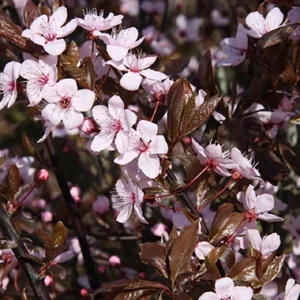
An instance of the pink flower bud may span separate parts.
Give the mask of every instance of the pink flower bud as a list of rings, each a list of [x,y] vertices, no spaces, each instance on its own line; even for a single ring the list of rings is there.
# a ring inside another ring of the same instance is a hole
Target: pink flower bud
[[[99,129],[96,123],[93,118],[85,118],[79,127],[80,131],[84,133],[84,134],[91,135],[92,133],[99,132]]]
[[[53,278],[51,276],[47,275],[44,280],[45,285],[48,286],[52,285],[53,283]]]
[[[74,187],[71,187],[70,192],[73,199],[76,203],[80,202],[81,191],[80,187],[76,186],[72,186]]]
[[[139,274],[139,278],[143,280],[146,279],[146,273],[144,272],[140,272]]]
[[[51,222],[53,218],[53,214],[49,211],[46,211],[41,213],[41,217],[44,222]]]
[[[47,181],[49,177],[49,172],[45,169],[41,169],[36,175],[36,176],[35,180],[37,184],[40,184]]]
[[[37,207],[41,208],[45,208],[46,206],[46,201],[43,199],[39,199],[36,204],[37,206]]]
[[[102,265],[98,267],[98,273],[103,274],[107,273],[106,272],[106,267]]]
[[[108,261],[110,266],[114,267],[112,268],[116,268],[120,267],[121,263],[121,261],[119,257],[117,256],[112,256],[108,259],[110,260]]]
[[[162,223],[158,223],[156,224],[151,228],[151,232],[156,236],[160,237],[165,233],[167,232],[167,226],[164,224]]]
[[[96,200],[93,204],[93,209],[96,213],[101,214],[103,214],[109,211],[110,209],[110,202],[108,198],[104,196],[98,196]]]
[[[83,289],[80,290],[80,295],[83,297],[88,297],[89,295],[88,291],[87,290],[83,288]]]

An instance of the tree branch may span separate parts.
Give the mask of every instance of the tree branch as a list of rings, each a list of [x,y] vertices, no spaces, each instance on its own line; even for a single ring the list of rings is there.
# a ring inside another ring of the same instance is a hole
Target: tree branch
[[[58,158],[56,154],[52,144],[51,137],[46,138],[46,144],[49,154],[53,171],[55,175],[59,186],[62,192],[64,200],[68,209],[73,226],[80,244],[81,249],[83,256],[85,268],[89,279],[89,283],[92,288],[99,288],[98,276],[95,263],[91,254],[90,248],[87,241],[83,225],[79,211],[70,193],[69,188],[64,172],[59,164]]]
[[[17,244],[17,247],[12,249],[13,252],[19,264],[26,275],[29,281],[33,291],[37,299],[45,300],[49,300],[51,299],[48,291],[43,279],[39,277],[38,270],[33,261],[31,263],[27,258],[25,261],[24,257],[29,254],[27,249],[23,242],[20,238],[14,226],[11,221],[10,215],[7,212],[3,204],[0,204],[0,229],[4,237],[13,242]]]

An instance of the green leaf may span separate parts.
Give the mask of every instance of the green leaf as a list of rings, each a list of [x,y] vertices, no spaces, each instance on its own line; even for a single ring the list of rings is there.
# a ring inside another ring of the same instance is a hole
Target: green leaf
[[[17,166],[15,165],[10,165],[8,172],[7,181],[8,179],[8,186],[12,193],[15,194],[16,194],[20,186],[20,179],[21,181],[19,170]]]
[[[168,130],[169,139],[173,142],[179,140],[181,124],[182,115],[184,110],[185,105],[189,98],[193,96],[193,92],[189,83],[186,79],[181,78],[175,81],[175,82],[171,87],[168,94]]]
[[[168,255],[169,259],[169,264],[170,272],[169,276],[172,286],[175,282],[178,275],[186,270],[188,270],[191,263],[191,256],[194,251],[195,247],[198,237],[198,221],[195,221],[193,224],[183,230],[181,234],[176,238],[171,247]]]
[[[144,243],[146,244],[141,244],[140,247],[141,252],[139,254],[141,259],[143,263],[150,265],[151,267],[155,269],[158,274],[163,277],[168,278],[168,274],[166,264],[167,257],[165,253],[165,247],[159,244],[155,243]]]

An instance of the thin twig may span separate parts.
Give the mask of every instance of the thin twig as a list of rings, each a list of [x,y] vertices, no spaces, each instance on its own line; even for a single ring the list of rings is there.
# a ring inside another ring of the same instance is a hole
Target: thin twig
[[[17,247],[13,248],[12,250],[18,262],[25,274],[29,281],[33,291],[37,299],[44,300],[51,300],[50,296],[46,286],[45,286],[43,278],[40,278],[39,271],[34,262],[27,259],[25,261],[24,257],[29,254],[27,249],[23,242],[20,238],[14,226],[11,221],[10,215],[6,211],[6,210],[3,204],[0,207],[0,230],[3,236],[9,240],[17,244]]]
[[[69,211],[73,226],[80,244],[81,249],[84,261],[85,268],[88,276],[91,288],[95,288],[99,287],[98,279],[98,275],[96,269],[96,265],[91,254],[90,248],[87,241],[86,236],[81,218],[80,213],[70,193],[69,187],[63,170],[59,165],[59,161],[52,144],[51,137],[46,138],[46,144],[49,154],[53,171],[56,177],[58,183],[63,195],[64,200]]]

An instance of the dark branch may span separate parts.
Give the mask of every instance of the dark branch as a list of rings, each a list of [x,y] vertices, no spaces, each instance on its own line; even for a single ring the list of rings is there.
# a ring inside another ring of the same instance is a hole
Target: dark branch
[[[39,271],[37,266],[36,268],[36,263],[27,259],[27,261],[23,258],[30,254],[29,253],[23,242],[20,238],[14,226],[11,221],[10,215],[7,213],[5,208],[2,203],[0,206],[0,230],[3,236],[9,240],[17,244],[17,247],[12,249],[13,252],[19,264],[26,275],[29,281],[33,291],[37,299],[45,300],[49,300],[51,299],[48,292],[47,288],[44,283],[43,279],[39,277]]]

